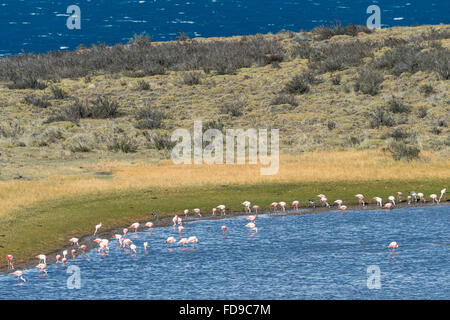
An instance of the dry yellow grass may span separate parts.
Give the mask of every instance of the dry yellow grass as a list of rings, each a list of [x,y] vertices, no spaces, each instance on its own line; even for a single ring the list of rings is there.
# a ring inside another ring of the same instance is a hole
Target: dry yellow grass
[[[363,151],[317,152],[306,153],[299,155],[282,155],[280,161],[280,168],[278,174],[271,176],[261,176],[258,165],[175,165],[168,161],[158,165],[141,162],[130,163],[117,161],[101,162],[95,165],[91,165],[91,169],[98,171],[112,171],[111,179],[100,179],[94,176],[66,175],[53,175],[39,180],[29,181],[13,181],[0,184],[0,197],[2,204],[0,208],[0,216],[17,209],[30,206],[41,201],[105,192],[138,190],[148,188],[161,188],[170,189],[185,188],[208,185],[253,184],[276,183],[295,183],[321,181],[325,182],[356,181],[432,179],[438,178],[445,179],[450,178],[450,159],[426,152],[422,152],[421,159],[409,162],[391,160],[391,156],[380,151],[373,150]]]

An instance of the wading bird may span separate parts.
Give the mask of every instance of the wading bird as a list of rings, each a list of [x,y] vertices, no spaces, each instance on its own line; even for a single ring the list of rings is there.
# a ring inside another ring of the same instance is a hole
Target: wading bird
[[[201,210],[198,208],[196,208],[192,210],[197,214],[197,215],[201,217],[202,215],[201,214]]]
[[[149,228],[153,228],[154,225],[153,222],[147,222],[145,225],[145,227]]]
[[[188,238],[188,242],[194,244],[194,243],[198,243],[198,238],[196,236],[192,236]]]
[[[258,205],[254,205],[252,208],[255,210],[255,214],[258,215],[258,211],[260,207]]]
[[[187,209],[184,210],[185,217],[187,217],[189,213],[189,210]]]
[[[35,257],[39,259],[39,263],[46,264],[46,255],[42,254],[38,255]]]
[[[408,196],[407,199],[407,203],[409,206],[412,202],[412,196]]]
[[[241,203],[245,208],[245,212],[247,213],[251,213],[251,208],[250,210],[251,203],[249,201],[245,201]]]
[[[57,254],[56,257],[56,263],[59,263],[61,258],[61,255]]]
[[[292,203],[293,208],[297,211],[298,211],[299,203],[299,201],[298,200],[294,200]]]
[[[77,245],[78,247],[80,246],[78,242],[79,242],[79,239],[77,238],[72,238],[69,240],[72,245]]]
[[[123,237],[127,237],[126,236],[129,230],[127,229],[129,228],[124,228],[123,231]]]
[[[341,200],[335,200],[334,203],[335,203],[339,206],[342,206],[343,201]]]
[[[182,235],[182,233],[184,229],[184,227],[182,226],[178,226],[178,230],[180,235]]]
[[[47,266],[46,263],[38,263],[40,264],[36,265],[36,269],[37,267],[40,271],[38,272],[43,273],[46,275],[47,275],[47,269],[46,271]]]
[[[392,248],[392,252],[393,251],[397,248],[398,248],[398,245],[396,241],[391,242],[388,246],[388,248]]]
[[[221,228],[225,235],[229,235],[228,234],[227,228],[224,224]]]
[[[417,193],[418,198],[419,196],[419,201],[422,201],[424,204],[426,201],[423,193],[419,192],[420,193]]]
[[[403,194],[401,193],[403,192],[397,192],[397,197],[399,204],[401,202]]]
[[[225,215],[226,213],[226,206],[224,205],[220,205],[216,207],[221,211],[221,215]]]
[[[136,253],[136,245],[132,244],[131,243],[130,248],[135,255]]]
[[[167,238],[165,242],[168,243],[172,243],[176,242],[176,239],[172,236],[171,236]]]
[[[6,257],[8,264],[8,268],[6,269],[10,270],[14,270],[14,262],[13,264],[14,257],[11,255],[7,255]]]
[[[212,215],[215,216],[217,211],[217,208],[212,208]]]
[[[395,203],[395,197],[393,196],[389,196],[388,199],[392,204],[393,206],[397,205]]]
[[[436,203],[437,205],[439,202],[438,198],[437,200],[437,195],[435,194],[431,194],[430,197],[431,198],[433,203],[437,202]]]
[[[26,280],[23,276],[23,272],[19,270],[16,271],[12,273],[12,274],[18,277],[17,278],[18,281],[21,280],[24,282],[26,282]]]
[[[174,227],[177,225],[178,221],[178,215],[175,215],[172,220]]]
[[[341,205],[340,204],[339,209],[343,211],[347,210],[347,206],[343,205]]]
[[[71,252],[73,260],[75,260],[77,255],[77,251],[74,249],[72,249]]]
[[[102,223],[101,222],[95,226],[95,230],[94,235],[95,236],[98,231],[102,226]]]
[[[279,201],[279,204],[283,212],[285,212],[286,202],[281,201],[280,203]]]
[[[378,206],[382,207],[382,198],[378,197],[374,197],[373,200],[374,200],[377,202],[377,206],[380,205]]]
[[[135,230],[133,231],[136,232],[140,225],[138,222],[134,223],[127,228],[131,228]]]
[[[365,204],[364,197],[362,194],[358,194],[354,196],[357,197],[359,202],[359,204],[361,204],[364,208]]]
[[[188,239],[186,238],[181,238],[178,242],[178,244],[182,244],[183,247],[188,243]]]
[[[320,197],[320,200],[323,206],[325,206],[329,208],[330,206],[328,202],[326,197],[322,197],[321,199]]]
[[[148,242],[145,242],[143,243],[144,249],[147,253],[148,243]]]
[[[278,203],[277,202],[273,202],[269,205],[272,207],[273,207],[273,211],[277,211],[276,210],[278,206]]]
[[[388,209],[392,209],[393,205],[391,202],[387,202],[389,203],[385,203],[384,208]]]
[[[445,199],[446,192],[446,188],[445,188],[441,190],[441,194],[439,198],[439,202],[441,202],[442,198],[444,197],[445,200],[446,198]]]
[[[249,228],[253,228],[256,227],[256,224],[252,222],[250,222],[245,225],[245,226]]]
[[[87,246],[85,245],[81,245],[80,247],[80,251],[81,250],[83,254],[87,254],[86,253]]]

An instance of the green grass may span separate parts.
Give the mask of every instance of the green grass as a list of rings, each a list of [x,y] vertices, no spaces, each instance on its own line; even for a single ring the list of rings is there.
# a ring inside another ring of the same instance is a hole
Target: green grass
[[[80,237],[92,234],[97,223],[102,222],[105,230],[128,226],[132,222],[150,220],[152,212],[157,211],[160,217],[181,213],[185,209],[200,208],[204,214],[211,214],[211,208],[224,203],[230,211],[242,211],[241,201],[248,200],[264,209],[273,201],[286,201],[289,205],[292,200],[299,200],[304,207],[310,198],[317,200],[316,194],[325,193],[331,203],[337,199],[341,199],[347,204],[356,203],[355,193],[363,193],[368,201],[375,196],[387,197],[401,191],[405,194],[410,191],[423,192],[427,198],[432,193],[436,193],[449,183],[448,179],[437,180],[407,181],[343,182],[291,184],[235,185],[184,189],[138,190],[125,193],[111,193],[86,196],[43,202],[29,208],[25,208],[9,214],[0,219],[0,255],[13,254],[19,263],[28,261],[36,255],[42,253],[51,253],[69,244],[68,240],[73,236]],[[1,259],[0,266],[5,266],[6,259]]]

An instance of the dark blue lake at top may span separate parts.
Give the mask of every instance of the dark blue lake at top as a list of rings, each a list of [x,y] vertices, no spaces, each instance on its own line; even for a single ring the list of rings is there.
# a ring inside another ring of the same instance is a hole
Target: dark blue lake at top
[[[45,0],[0,0],[0,55],[16,54],[22,51],[29,52],[43,52],[62,49],[75,49],[79,44],[89,45],[93,43],[104,42],[110,45],[125,42],[135,34],[146,32],[155,40],[161,41],[175,39],[178,33],[182,31],[193,37],[225,36],[277,32],[283,29],[297,31],[301,29],[308,30],[316,26],[338,20],[345,24],[350,22],[365,25],[368,15],[366,11],[367,7],[373,4],[380,6],[382,27],[428,24],[450,23],[450,0],[381,0],[377,1],[367,0],[205,0],[86,0],[82,1],[68,0],[53,1]],[[69,30],[66,25],[68,5],[78,5],[81,10],[81,30]]]
[[[103,255],[93,249],[73,262],[70,258],[67,266],[53,264],[48,266],[48,277],[39,276],[37,269],[23,271],[27,283],[19,282],[14,275],[0,274],[0,299],[448,299],[450,295],[450,206],[428,206],[387,210],[354,210],[345,214],[335,211],[324,213],[276,217],[265,214],[257,218],[258,233],[244,226],[247,222],[244,217],[221,220],[207,220],[185,223],[184,236],[198,236],[199,242],[194,246],[163,243],[168,236],[180,237],[173,227],[157,228],[128,235],[137,246],[137,254],[133,255],[129,249],[119,249],[117,240],[111,239],[109,255]],[[70,275],[66,269],[74,264],[80,268],[81,289],[68,289],[67,280]],[[380,289],[373,288],[375,282],[367,281],[372,275],[368,270],[379,270]],[[393,252],[387,247],[392,240],[400,246]],[[222,224],[228,227],[229,235],[225,236],[221,229]],[[143,241],[149,242],[149,251],[144,253]]]

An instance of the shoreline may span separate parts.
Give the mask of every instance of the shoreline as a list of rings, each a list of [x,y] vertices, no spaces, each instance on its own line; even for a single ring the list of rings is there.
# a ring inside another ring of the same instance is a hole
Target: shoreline
[[[373,210],[377,209],[390,211],[403,208],[410,207],[443,206],[450,206],[450,198],[437,204],[428,201],[425,203],[416,203],[408,205],[405,199],[392,209],[380,208],[377,204],[369,203],[364,207],[359,204],[347,204],[347,210]],[[334,204],[329,207],[301,207],[297,210],[293,209],[287,209],[285,213],[278,211],[262,211],[257,214],[268,214],[275,217],[293,215],[311,214],[326,213],[332,211],[340,211]],[[98,232],[95,237],[92,235],[84,235],[79,237],[79,245],[86,245],[86,252],[99,247],[93,240],[96,238],[102,238],[110,240],[114,234],[122,234],[123,226],[106,230],[102,232]],[[200,217],[192,215],[186,218],[182,215],[178,215],[183,219],[183,223],[206,220],[220,220],[248,215],[250,214],[242,211],[234,211],[232,212],[227,212],[226,215],[219,215],[213,216],[208,214]],[[152,218],[145,221],[138,221],[142,225],[150,221],[154,223],[154,228],[168,227],[172,225],[172,216],[165,216],[156,220]],[[70,250],[74,248],[73,244],[45,253],[47,256],[47,264],[52,264],[56,262],[56,254],[60,254],[64,250]],[[30,262],[37,259],[29,257],[28,261],[15,264],[15,270],[22,270],[33,269],[38,262]],[[0,274],[8,274],[12,272],[5,266],[0,269]],[[255,215],[252,211],[251,215]]]

